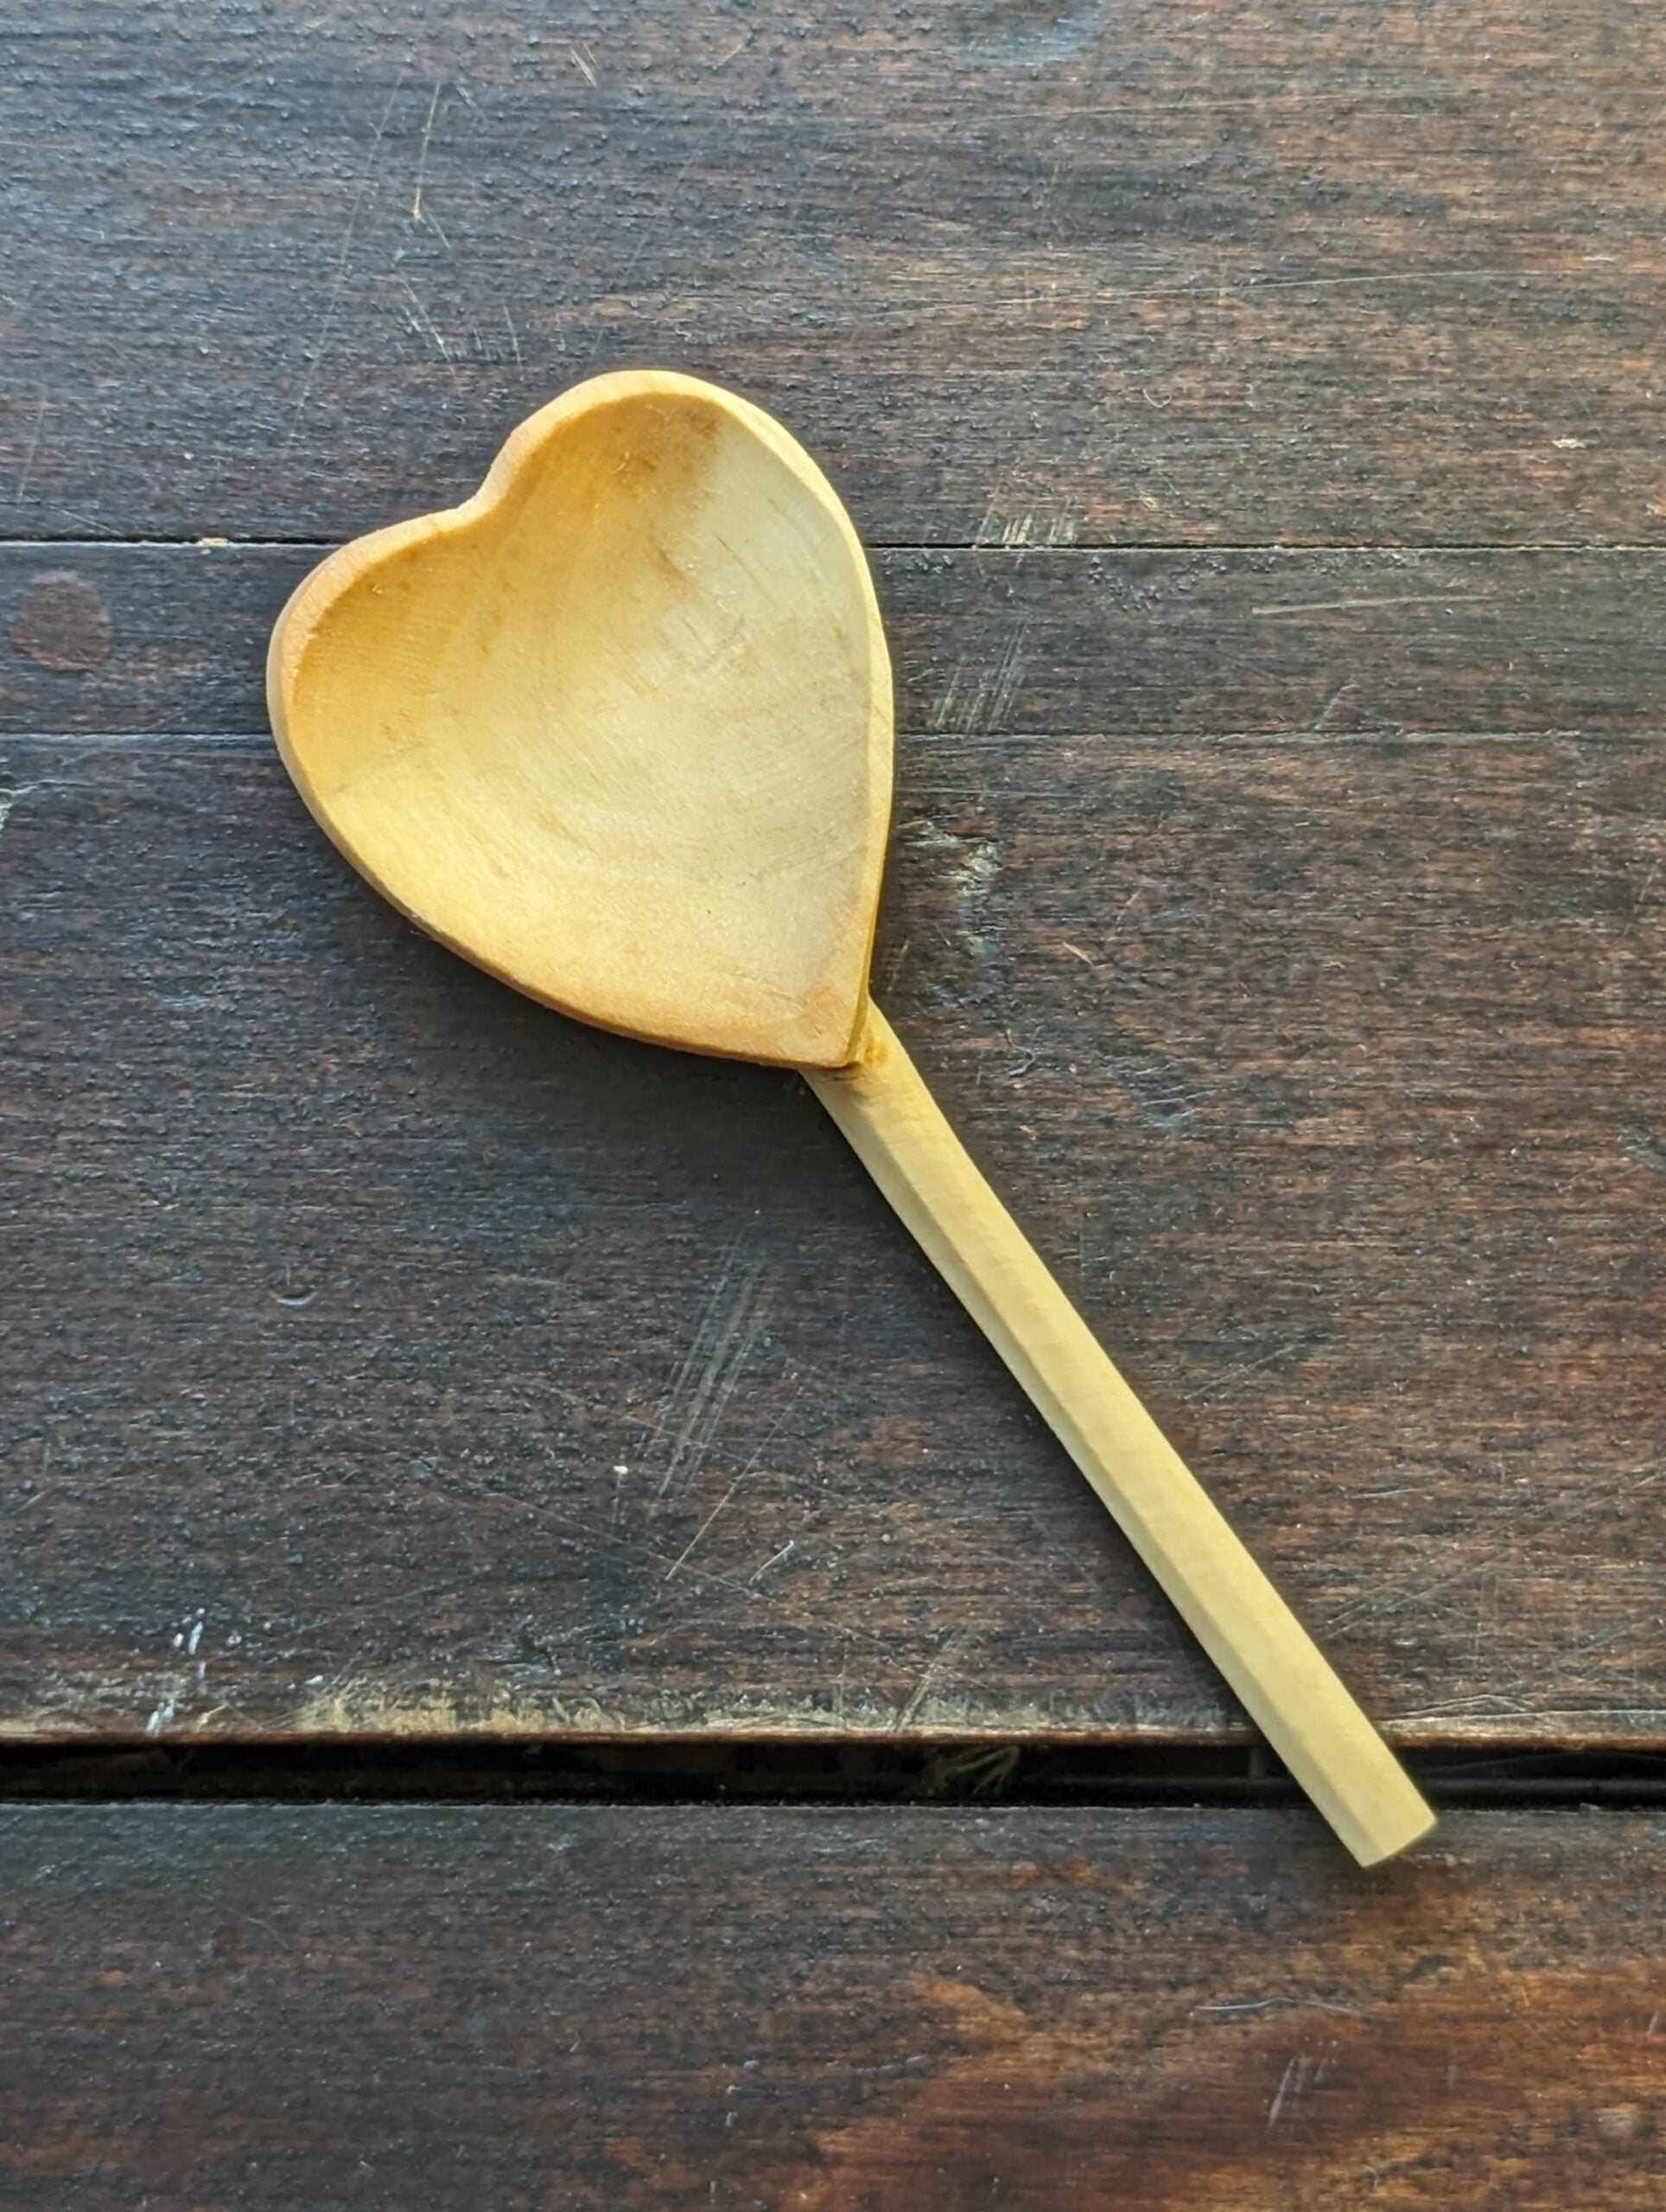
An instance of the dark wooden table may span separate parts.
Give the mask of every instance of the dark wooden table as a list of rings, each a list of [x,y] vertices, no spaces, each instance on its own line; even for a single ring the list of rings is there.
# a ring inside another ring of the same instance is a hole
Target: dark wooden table
[[[1637,2207],[1659,2202],[1662,1364],[1663,989],[1662,15],[1629,0],[1196,0],[422,5],[42,2],[6,33],[0,491],[5,1378],[0,1488],[0,2198],[20,2212],[735,2207]],[[264,733],[261,654],[283,594],[329,543],[469,491],[514,421],[585,372],[644,362],[709,373],[777,410],[829,468],[871,548],[898,665],[900,788],[878,970],[897,1027],[1066,1286],[1446,1810],[1428,1847],[1364,1876],[1267,1769],[1230,1700],[796,1077],[635,1047],[525,1005],[411,932],[343,867],[300,810]]]

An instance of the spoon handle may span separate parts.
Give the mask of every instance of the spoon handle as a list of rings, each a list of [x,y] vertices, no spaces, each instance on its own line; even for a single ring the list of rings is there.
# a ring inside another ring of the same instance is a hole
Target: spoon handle
[[[1434,1826],[1434,1814],[1290,1610],[1135,1396],[963,1147],[882,1014],[870,1006],[857,1058],[844,1069],[804,1071],[807,1079],[901,1219],[994,1344],[1281,1758],[1358,1860],[1369,1866],[1406,1847]]]

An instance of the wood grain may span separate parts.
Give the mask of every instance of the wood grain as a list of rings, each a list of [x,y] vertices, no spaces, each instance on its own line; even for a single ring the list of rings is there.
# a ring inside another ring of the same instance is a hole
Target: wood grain
[[[7,1125],[3,1712],[19,1732],[639,1729],[1215,1735],[1235,1717],[1101,1514],[793,1077],[691,1059],[590,1033],[504,993],[402,925],[315,836],[267,745],[67,741],[6,749]],[[907,747],[879,975],[887,1003],[949,1113],[1160,1421],[1398,1740],[1655,1741],[1663,1731],[1652,1527],[1662,1386],[1658,748],[1641,741],[968,739],[943,734]]]
[[[1463,1815],[1416,1857],[1365,1877],[1296,1815],[641,1808],[150,1808],[14,1810],[0,1827],[9,1992],[0,2022],[0,2185],[13,2212],[359,2208],[416,2212],[754,2204],[837,2212],[906,2204],[938,2212],[982,2203],[1310,2212],[1361,2203],[1440,2212],[1459,2204],[1628,2212],[1658,2202],[1662,1825],[1643,1815]]]
[[[10,174],[0,525],[10,535],[342,537],[464,496],[511,423],[582,373],[608,366],[677,365],[738,386],[785,420],[829,469],[871,542],[1660,542],[1663,512],[1656,383],[1663,162],[1657,112],[1666,19],[1627,0],[1299,0],[970,1],[938,10],[796,0],[764,16],[727,0],[509,0],[384,11],[349,0],[277,10],[236,0],[80,8],[46,0],[8,27],[0,86]]]
[[[1248,734],[1641,732],[1666,725],[1666,645],[1657,613],[1666,593],[1666,552],[1589,549],[1571,551],[1046,550],[886,549],[872,558],[893,658],[899,728],[919,735]],[[270,630],[288,595],[327,548],[261,545],[194,547],[0,544],[0,728],[23,733],[264,734],[268,727],[261,672]]]

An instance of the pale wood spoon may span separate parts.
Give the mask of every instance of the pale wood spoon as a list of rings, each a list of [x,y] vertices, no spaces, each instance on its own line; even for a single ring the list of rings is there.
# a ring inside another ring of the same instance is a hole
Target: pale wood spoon
[[[1434,1815],[1309,1637],[1150,1418],[961,1147],[868,990],[890,805],[893,712],[888,657],[869,573],[854,528],[823,474],[778,423],[741,398],[683,375],[635,371],[592,378],[545,407],[511,435],[479,493],[461,506],[380,531],[333,554],[299,586],[274,630],[268,670],[270,709],[283,758],[311,810],[349,860],[419,926],[508,983],[582,1020],[683,1048],[799,1066],[894,1208],[989,1338],[1281,1757],[1362,1864],[1384,1859],[1428,1830]]]

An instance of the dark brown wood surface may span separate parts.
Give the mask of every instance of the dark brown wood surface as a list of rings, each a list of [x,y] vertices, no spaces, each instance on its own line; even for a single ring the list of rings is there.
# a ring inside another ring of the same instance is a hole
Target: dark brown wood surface
[[[1661,1823],[1637,1815],[1461,1815],[1412,1861],[1362,1876],[1299,1814],[275,1808],[15,1809],[0,1826],[6,2005],[0,2016],[0,2191],[11,2212],[386,2209],[390,2212],[635,2212],[635,2207],[765,2206],[791,2212],[961,2212],[973,2205],[1326,2212],[1351,2205],[1637,2212],[1660,2201]]]
[[[0,98],[16,110],[0,498],[1,719],[22,738],[3,769],[9,1089],[3,1716],[15,1733],[745,1728],[1211,1737],[1235,1715],[1087,1497],[792,1081],[639,1052],[521,1007],[412,937],[342,871],[298,812],[260,738],[263,638],[286,588],[337,535],[470,489],[512,420],[589,368],[674,355],[776,405],[830,466],[878,553],[906,734],[881,984],[955,1114],[1091,1318],[1371,1700],[1404,1740],[1654,1741],[1663,1732],[1653,1535],[1660,1415],[1660,501],[1651,344],[1660,247],[1654,13],[1609,0],[1441,8],[976,6],[728,12],[658,3],[616,9],[46,8],[13,27]]]
[[[263,740],[15,741],[4,753],[10,1085],[4,1710],[21,1730],[759,1728],[1195,1734],[1226,1726],[1232,1709],[1026,1403],[889,1217],[796,1077],[673,1055],[587,1032],[494,987],[399,923],[324,844]],[[1130,1374],[1371,1702],[1405,1741],[1661,1737],[1654,1452],[1661,1405],[1659,759],[1648,738],[983,738],[943,731],[906,746],[881,984],[951,1112]]]
[[[1634,1811],[1453,1811],[1412,1859],[1361,1876],[1303,1808],[978,1810],[1022,1747],[1030,1787],[1173,1790],[1249,1753],[1231,1702],[795,1078],[633,1047],[518,1002],[406,929],[334,856],[287,788],[265,737],[260,663],[283,595],[329,543],[471,491],[514,421],[594,369],[653,361],[713,375],[773,407],[827,465],[874,551],[904,731],[880,988],[950,1110],[1130,1375],[1398,1741],[1552,1797],[1616,1775],[1639,1800],[1666,1728],[1659,1586],[1666,1043],[1663,1011],[1662,11],[1629,0],[962,0],[939,9],[671,0],[39,2],[0,29],[0,1790],[522,1791],[529,1766],[576,1789],[881,1790],[884,1760],[925,1762],[943,1806],[86,1804],[0,1810],[0,2201],[23,2212],[508,2212],[715,2204],[823,2212],[1643,2207],[1659,2191],[1659,1824]]]
[[[34,535],[338,537],[459,493],[519,415],[592,367],[668,360],[735,383],[785,417],[830,468],[875,542],[1661,542],[1662,10],[1629,0],[957,0],[951,5],[503,0],[374,9],[358,0],[40,5],[10,11],[0,79],[8,166],[0,529]]]

